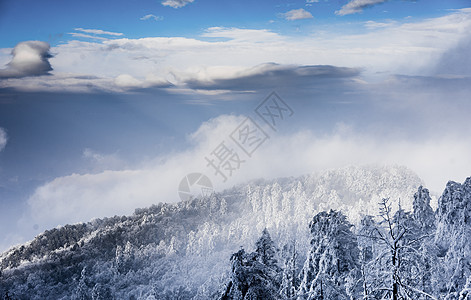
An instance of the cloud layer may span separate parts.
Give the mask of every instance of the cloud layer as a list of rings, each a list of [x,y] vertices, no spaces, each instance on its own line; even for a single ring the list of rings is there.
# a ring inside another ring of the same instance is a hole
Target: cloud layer
[[[229,72],[227,73],[219,72],[208,69],[194,76],[191,74],[180,75],[175,74],[176,78],[190,88],[198,90],[228,90],[233,91],[256,90],[270,88],[279,88],[288,87],[295,88],[298,86],[313,86],[320,83],[325,84],[325,79],[338,79],[351,78],[360,75],[360,69],[320,65],[316,66],[283,65],[272,63],[267,63],[233,73]]]
[[[48,74],[52,69],[49,58],[53,57],[49,54],[50,47],[48,43],[40,41],[25,41],[17,44],[13,49],[11,53],[13,57],[11,61],[7,64],[7,68],[0,70],[0,78],[9,78],[44,75]]]
[[[219,86],[230,83],[225,79],[238,78],[242,72],[248,73],[269,62],[274,62],[281,66],[302,66],[323,65],[340,66],[355,69],[362,68],[363,79],[385,77],[393,74],[416,75],[436,75],[436,65],[445,60],[445,55],[454,61],[450,64],[444,64],[443,73],[453,74],[453,68],[465,69],[459,62],[466,59],[466,41],[470,38],[468,33],[471,26],[471,9],[461,9],[444,16],[415,22],[362,23],[364,30],[355,35],[329,32],[321,37],[316,35],[294,39],[266,29],[251,29],[216,27],[209,28],[198,38],[168,37],[156,37],[136,39],[121,38],[111,39],[103,35],[93,36],[104,40],[95,42],[71,41],[53,48],[55,55],[51,60],[55,73],[46,80],[40,77],[18,80],[12,79],[0,81],[0,87],[10,87],[22,89],[90,91],[101,90],[122,92],[128,89],[160,87],[166,88],[170,86],[186,92],[189,86],[202,87],[214,80]],[[83,31],[75,33],[87,35],[102,33],[88,30],[89,34]],[[205,89],[216,89],[209,86]],[[461,43],[461,48],[455,48]]]
[[[28,201],[30,210],[24,222],[33,222],[44,227],[87,220],[96,217],[117,214],[129,214],[137,207],[142,207],[161,202],[174,202],[179,200],[177,191],[180,180],[189,173],[201,172],[209,176],[217,191],[256,178],[275,178],[281,176],[292,176],[351,165],[374,164],[394,164],[405,165],[418,173],[432,190],[441,191],[448,179],[463,180],[471,168],[471,159],[468,155],[471,143],[468,139],[458,139],[450,135],[426,140],[410,140],[398,138],[380,139],[372,135],[359,133],[347,125],[339,124],[329,135],[317,134],[309,130],[300,130],[288,135],[275,135],[270,132],[270,139],[257,150],[252,157],[240,155],[244,162],[225,183],[207,164],[205,160],[221,141],[225,141],[226,145],[237,150],[237,146],[231,142],[228,136],[246,117],[222,115],[203,123],[188,139],[193,146],[185,151],[143,162],[144,166],[111,171],[107,170],[92,174],[74,174],[57,178],[38,188]],[[93,152],[88,151],[84,155],[96,157]]]

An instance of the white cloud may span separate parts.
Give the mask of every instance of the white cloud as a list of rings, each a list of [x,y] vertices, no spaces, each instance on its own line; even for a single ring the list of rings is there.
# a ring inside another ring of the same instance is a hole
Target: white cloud
[[[117,214],[129,214],[137,207],[143,207],[160,201],[173,202],[178,200],[177,188],[180,181],[187,173],[200,170],[205,171],[206,162],[204,158],[218,142],[220,138],[226,137],[242,118],[233,116],[223,116],[203,124],[190,138],[195,146],[190,150],[165,157],[157,158],[153,161],[143,162],[146,167],[116,171],[106,171],[96,174],[74,174],[58,178],[38,188],[29,200],[33,222],[50,226],[86,220],[98,216]]]
[[[312,66],[282,65],[271,63],[257,65],[251,68],[237,70],[226,68],[207,68],[196,74],[192,73],[174,73],[176,79],[188,87],[198,90],[254,91],[258,89],[269,88],[282,88],[288,86],[292,88],[299,86],[314,86],[320,82],[326,87],[327,83],[322,79],[332,79],[333,83],[332,86],[337,84],[345,78],[351,79],[359,75],[361,70],[353,68],[346,68],[322,65]]]
[[[371,21],[367,21],[364,23],[366,28],[371,29],[377,29],[389,27],[395,25],[395,23],[394,21],[386,22],[377,22],[373,21],[369,20]]]
[[[40,41],[25,41],[17,44],[13,49],[11,53],[13,57],[11,61],[7,65],[7,69],[0,69],[0,78],[9,78],[44,75],[49,73],[52,69],[49,59],[51,56],[49,52],[50,48],[48,43]]]
[[[89,159],[91,159],[95,161],[99,162],[103,160],[105,156],[92,150],[88,148],[85,148],[83,152],[83,157]]]
[[[237,28],[215,27],[210,27],[201,35],[204,37],[211,37],[228,38],[232,40],[232,42],[253,42],[257,43],[275,41],[280,40],[281,36],[278,34],[266,29],[243,29]]]
[[[74,30],[78,32],[67,33],[70,35],[74,37],[84,38],[98,40],[103,41],[110,40],[111,37],[116,37],[124,35],[121,33],[106,31],[98,29],[93,29],[75,28]],[[103,37],[103,35],[107,36],[109,37]]]
[[[153,74],[147,74],[146,78],[137,79],[130,75],[126,74],[120,74],[114,78],[98,77],[85,74],[73,74],[62,73],[52,76],[43,76],[24,78],[11,78],[0,81],[0,87],[14,87],[19,90],[30,92],[38,91],[47,92],[60,92],[65,90],[71,92],[83,93],[100,92],[125,92],[131,89],[146,88],[165,88],[173,86],[170,82],[164,78]]]
[[[151,88],[149,87],[169,87],[172,85],[166,80],[150,74],[143,80],[139,80],[128,74],[121,74],[115,78],[114,82],[116,86],[126,89]]]
[[[19,90],[29,92],[41,91],[46,92],[58,92],[66,90],[72,92],[81,92],[83,93],[101,91],[121,91],[122,89],[115,84],[113,78],[99,78],[95,76],[62,73],[52,76],[44,76],[21,78],[11,78],[0,81],[0,87],[6,88],[7,87],[14,87]]]
[[[298,9],[294,9],[282,14],[285,19],[290,21],[295,20],[308,19],[313,18],[312,14],[304,9],[302,8]]]
[[[76,31],[92,34],[103,35],[120,36],[124,35],[121,33],[106,31],[98,29],[90,29],[78,28],[73,29]]]
[[[121,170],[126,167],[126,163],[119,157],[117,153],[106,154],[98,152],[89,148],[85,148],[82,153],[82,158],[83,156],[84,161],[88,162],[90,165],[88,169],[95,172],[100,172],[114,170]]]
[[[203,34],[201,39],[177,37],[159,37],[135,39],[123,38],[98,42],[70,41],[53,48],[55,55],[50,60],[54,67],[54,76],[31,78],[20,80],[11,79],[0,81],[0,87],[11,87],[31,90],[35,87],[55,89],[83,89],[91,86],[96,88],[121,91],[123,88],[115,84],[115,78],[122,74],[127,74],[144,83],[151,77],[170,82],[178,86],[184,83],[177,80],[173,74],[192,74],[191,78],[204,77],[208,70],[226,73],[228,77],[234,77],[236,73],[271,61],[281,65],[330,65],[354,68],[362,67],[365,78],[369,76],[378,77],[380,73],[386,76],[393,74],[426,75],[435,70],[435,66],[444,54],[469,36],[468,29],[471,25],[471,10],[458,10],[441,17],[414,22],[384,24],[368,23],[379,28],[353,34],[343,34],[338,30],[319,35],[297,38],[286,36],[267,30],[214,27],[207,29]],[[92,75],[85,86],[84,75]],[[80,73],[80,79],[72,75]],[[447,74],[453,74],[452,70],[447,70]],[[206,40],[213,37],[217,40]]]
[[[133,88],[140,87],[142,84],[142,82],[136,79],[130,75],[126,74],[121,74],[123,75],[119,75],[115,80],[116,85],[127,88]]]
[[[6,133],[5,129],[4,129],[0,127],[0,151],[2,151],[5,147],[7,143],[8,138]]]
[[[335,12],[338,15],[345,15],[357,13],[361,12],[364,8],[370,7],[381,3],[387,2],[389,0],[352,0],[346,4],[339,10]]]
[[[175,8],[180,8],[186,6],[186,5],[191,3],[195,1],[193,0],[166,0],[161,3],[163,4],[161,5],[168,6]]]
[[[74,32],[70,33],[67,33],[74,37],[88,38],[91,39],[99,40],[103,41],[106,40],[110,40],[107,38],[99,36],[95,36],[87,34],[81,33]]]
[[[140,18],[140,20],[149,20],[151,19],[155,21],[159,21],[163,20],[163,17],[161,16],[157,16],[152,14],[148,14]]]
[[[83,74],[90,73],[99,76],[115,76],[126,73],[136,78],[151,73],[167,79],[169,71],[194,72],[195,74],[209,67],[249,68],[263,63],[274,62],[281,64],[292,64],[305,65],[320,64],[350,67],[363,67],[367,73],[384,72],[415,75],[424,72],[424,68],[433,66],[444,52],[453,47],[462,39],[468,36],[468,29],[471,24],[471,12],[457,11],[443,17],[429,19],[418,22],[392,24],[388,27],[353,35],[345,35],[333,32],[322,38],[312,37],[293,39],[268,30],[257,30],[217,27],[209,28],[202,37],[228,38],[229,40],[211,42],[195,39],[174,37],[166,38],[121,39],[104,42],[100,44],[69,43],[53,50],[57,53],[53,60],[56,71],[63,70],[77,70]],[[87,53],[93,53],[93,59],[82,60],[81,56]],[[145,57],[148,59],[136,61],[133,57]]]
[[[375,164],[394,164],[405,165],[417,172],[432,190],[440,192],[449,179],[461,181],[468,175],[471,168],[471,158],[468,154],[471,148],[471,142],[458,136],[445,136],[423,140],[387,139],[357,132],[346,124],[340,124],[331,134],[321,135],[305,130],[300,130],[289,135],[277,135],[265,128],[270,134],[270,139],[257,150],[251,158],[239,153],[245,161],[226,183],[207,165],[205,158],[222,141],[232,149],[238,149],[227,136],[244,120],[245,116],[235,116],[223,115],[203,123],[189,138],[193,146],[185,151],[141,163],[146,166],[110,171],[105,171],[94,174],[75,174],[57,178],[38,188],[29,200],[30,214],[27,219],[35,223],[51,227],[60,224],[89,220],[94,217],[108,216],[116,214],[129,214],[137,207],[142,207],[161,202],[174,202],[179,200],[177,192],[179,182],[187,174],[193,172],[202,172],[209,176],[217,191],[256,178],[275,178],[281,176],[295,176],[307,173],[352,165]]]

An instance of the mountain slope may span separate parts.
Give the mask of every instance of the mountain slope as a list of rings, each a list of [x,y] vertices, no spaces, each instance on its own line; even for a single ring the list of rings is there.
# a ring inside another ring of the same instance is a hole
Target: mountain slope
[[[240,247],[250,249],[264,228],[268,228],[275,242],[281,246],[296,238],[299,254],[305,254],[309,245],[308,223],[317,212],[331,208],[342,210],[355,224],[363,214],[376,214],[378,202],[384,197],[390,197],[395,204],[401,198],[401,206],[406,209],[412,209],[412,196],[422,182],[415,174],[403,167],[350,167],[296,178],[286,178],[268,181],[258,180],[215,194],[210,197],[172,204],[158,204],[145,209],[137,209],[133,216],[105,218],[82,224],[70,225],[44,232],[28,243],[11,249],[0,256],[0,292],[7,291],[21,299],[69,299],[73,297],[85,299],[106,295],[119,299],[164,299],[187,298],[206,299],[216,294],[228,271],[230,255]]]

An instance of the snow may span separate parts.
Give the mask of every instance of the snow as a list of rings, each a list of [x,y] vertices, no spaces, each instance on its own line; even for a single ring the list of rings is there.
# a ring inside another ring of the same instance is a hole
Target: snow
[[[45,232],[29,243],[11,249],[0,256],[0,292],[7,291],[16,297],[33,299],[82,297],[97,299],[110,295],[117,299],[212,299],[220,297],[231,278],[234,261],[230,258],[243,247],[244,251],[240,256],[249,272],[256,270],[268,287],[259,284],[249,292],[254,295],[268,290],[271,296],[285,299],[281,290],[291,282],[289,289],[309,295],[320,292],[341,295],[347,299],[377,288],[388,290],[391,283],[391,260],[378,258],[389,245],[367,237],[365,216],[371,215],[369,226],[385,230],[379,214],[378,203],[387,197],[391,208],[390,213],[394,231],[404,227],[407,232],[388,242],[407,243],[419,239],[410,245],[411,252],[402,251],[403,268],[397,271],[411,288],[402,287],[399,291],[407,291],[419,299],[429,299],[426,293],[437,298],[463,299],[469,288],[471,250],[469,245],[471,217],[471,177],[462,184],[450,182],[435,205],[422,181],[410,170],[400,166],[386,167],[366,166],[345,168],[293,178],[284,178],[270,181],[258,180],[203,198],[192,199],[175,204],[160,204],[136,210],[133,216],[99,219],[87,224],[68,225]],[[266,241],[268,232],[275,251],[269,251],[277,262],[275,267],[268,257],[258,261],[263,243],[255,242]],[[314,217],[325,219],[322,231],[312,230]],[[385,286],[372,285],[370,280],[377,280]],[[427,266],[426,271],[416,269],[418,265]],[[289,274],[297,273],[298,278],[294,280]],[[276,269],[276,276],[266,275]],[[255,256],[257,262],[247,262]]]

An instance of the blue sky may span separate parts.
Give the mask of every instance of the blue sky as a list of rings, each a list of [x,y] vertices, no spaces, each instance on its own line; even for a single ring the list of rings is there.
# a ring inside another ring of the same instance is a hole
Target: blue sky
[[[431,190],[440,193],[448,179],[463,181],[471,169],[469,130],[471,71],[470,49],[471,9],[469,1],[391,1],[375,0],[330,1],[189,1],[185,0],[149,1],[19,1],[0,1],[0,250],[32,238],[43,230],[60,225],[120,214],[131,214],[134,208],[148,206],[154,203],[179,201],[177,189],[180,179],[192,171],[208,174],[217,191],[251,179],[301,175],[306,173],[359,164],[403,164],[417,173]],[[229,135],[247,117],[252,117],[270,135],[268,141],[225,183],[207,167],[205,159],[221,141],[230,141]],[[274,132],[253,109],[275,90],[294,111]]]
[[[329,1],[321,0],[311,3],[304,1],[231,1],[227,0],[215,1],[197,1],[176,9],[162,4],[156,0],[122,0],[110,2],[104,1],[59,1],[55,0],[41,1],[19,0],[21,1],[2,1],[0,16],[0,47],[12,47],[23,40],[36,40],[47,41],[53,46],[73,39],[69,34],[76,28],[98,29],[121,33],[128,38],[139,38],[153,36],[177,36],[194,37],[199,35],[207,28],[216,26],[276,30],[283,33],[294,33],[297,27],[312,27],[343,23],[352,23],[366,21],[400,20],[407,17],[423,18],[443,15],[447,10],[463,8],[470,5],[468,1],[441,1],[437,0],[419,1],[389,1],[368,8],[359,13],[340,16],[335,14],[347,1]],[[302,8],[312,14],[313,18],[293,21],[287,21],[280,15],[291,10]],[[153,15],[162,19],[157,21],[153,18],[141,20],[145,15]]]

